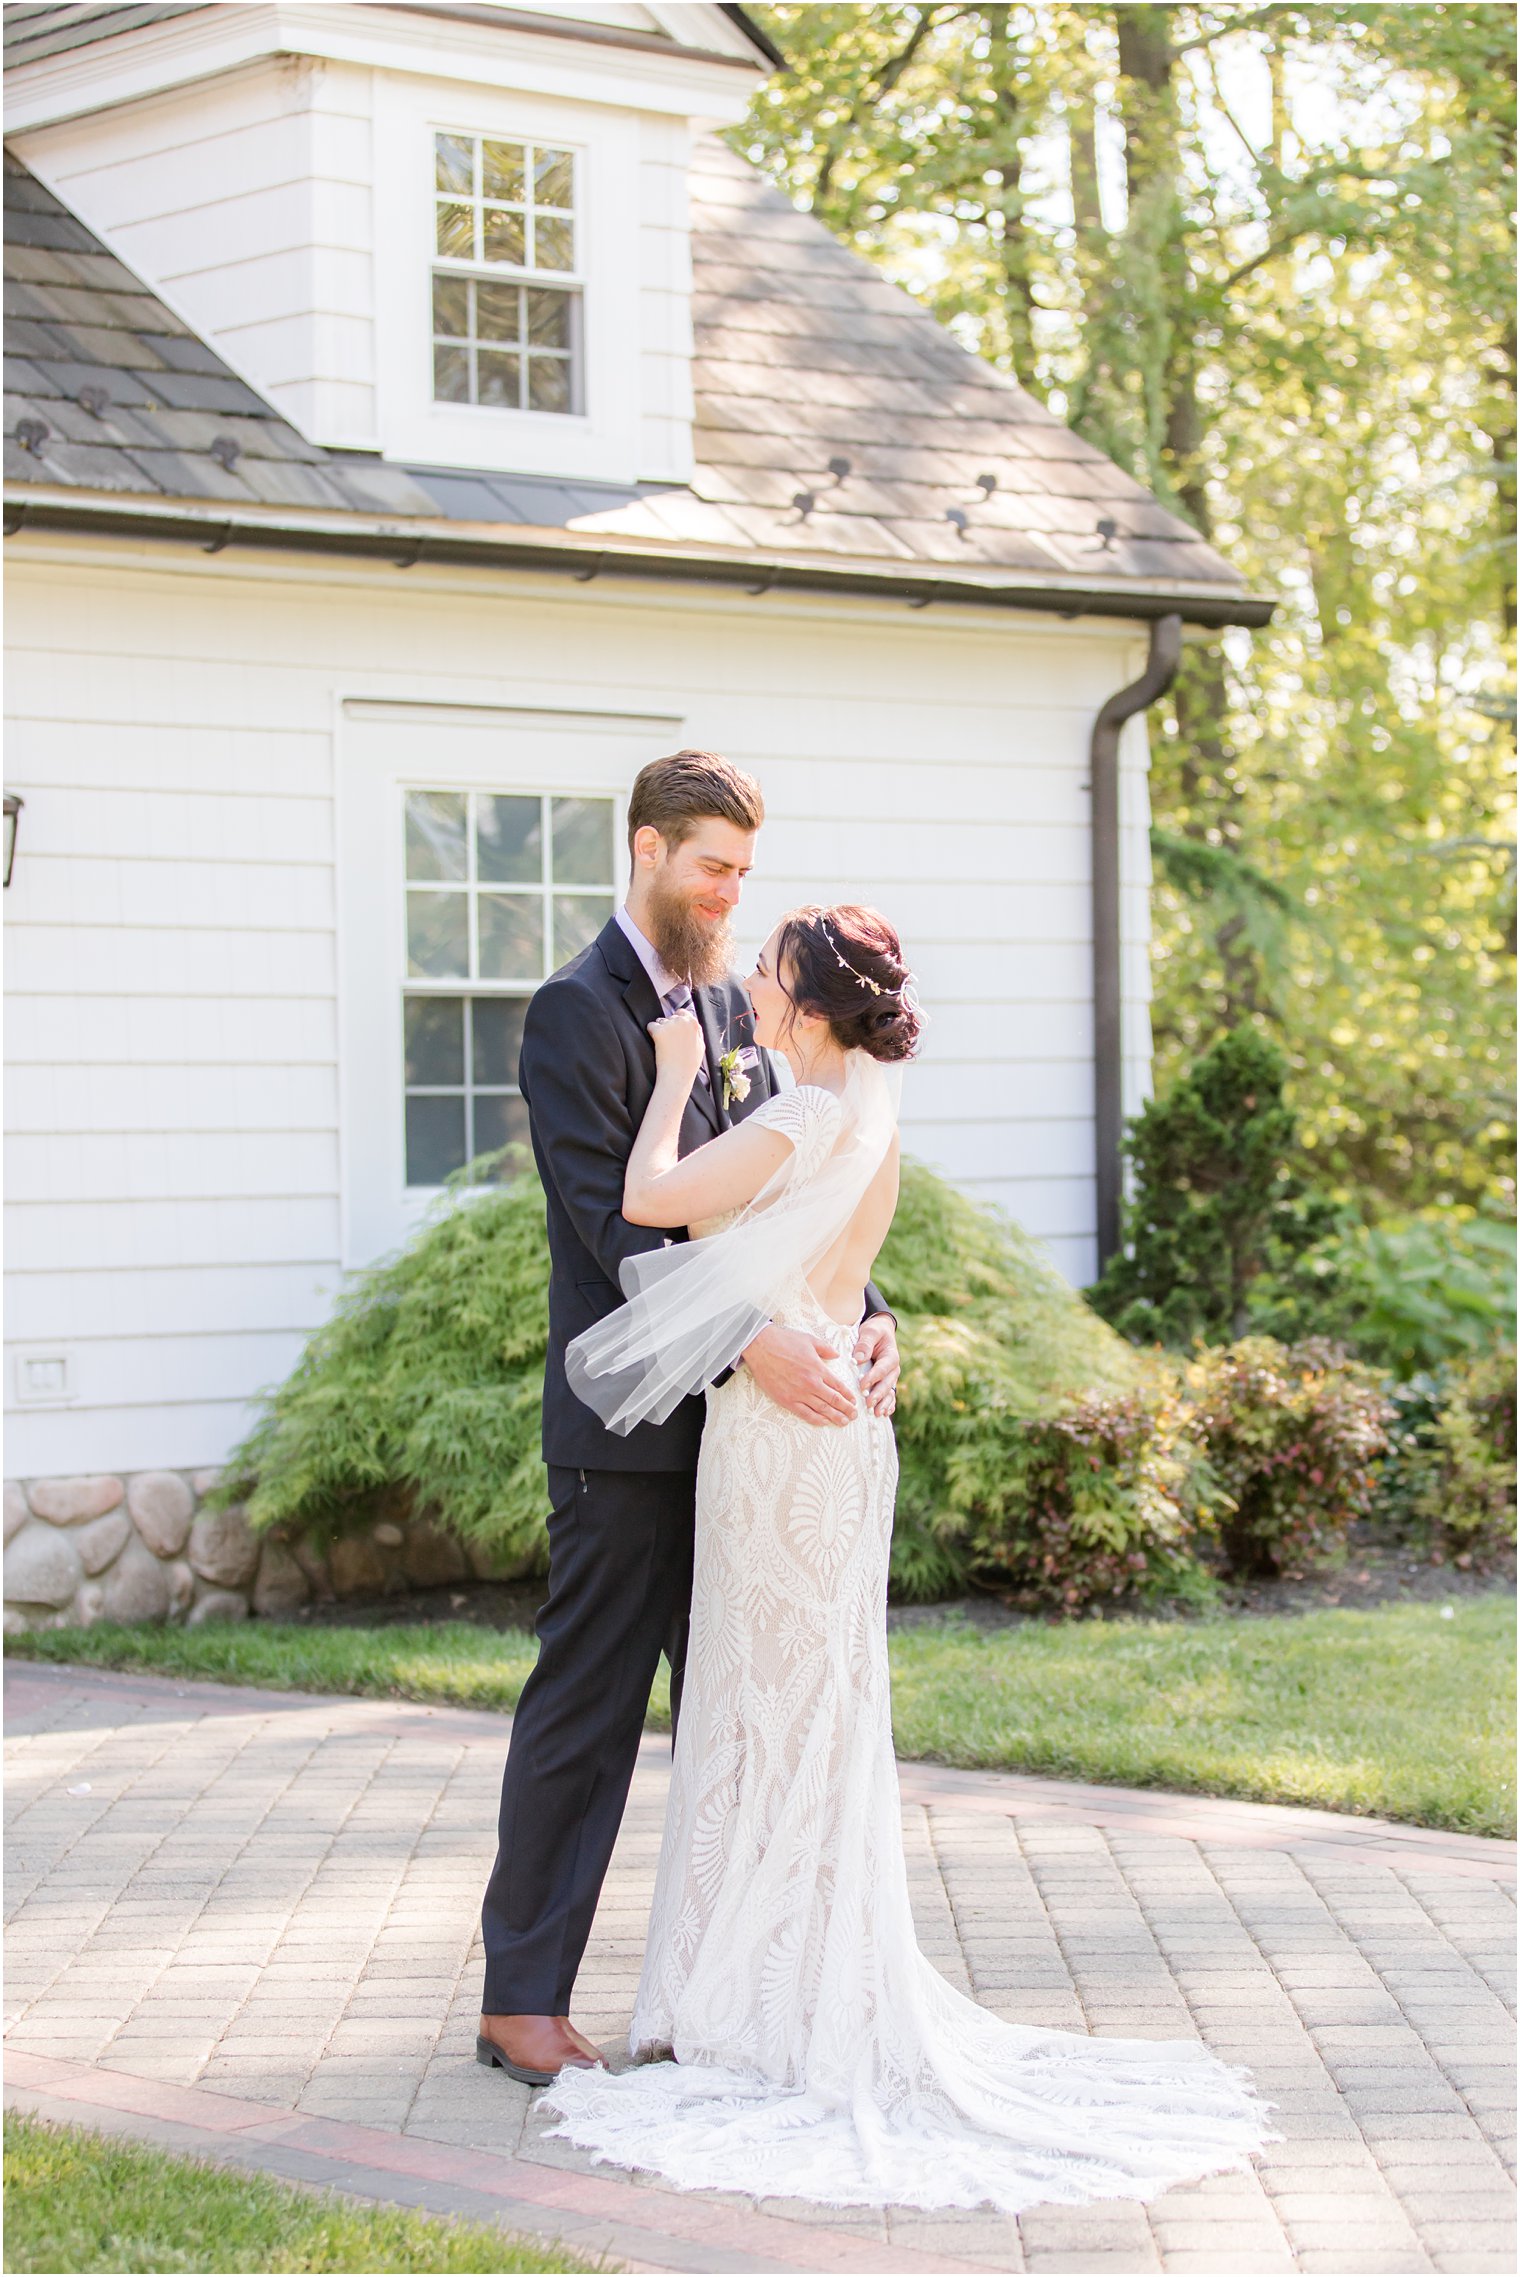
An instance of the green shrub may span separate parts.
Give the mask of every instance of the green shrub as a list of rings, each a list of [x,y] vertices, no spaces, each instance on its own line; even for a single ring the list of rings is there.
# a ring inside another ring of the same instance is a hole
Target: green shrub
[[[540,1570],[546,1554],[539,1418],[549,1272],[541,1187],[521,1155],[513,1184],[478,1184],[495,1157],[462,1173],[403,1252],[361,1274],[226,1466],[217,1499],[245,1501],[254,1524],[325,1539],[389,1514],[424,1517],[518,1571]],[[892,1571],[900,1595],[930,1599],[963,1584],[968,1567],[967,1530],[984,1507],[1002,1507],[1005,1436],[1076,1394],[1120,1390],[1136,1380],[1142,1364],[1006,1219],[971,1202],[925,1168],[907,1163],[897,1216],[876,1273],[899,1318],[905,1373],[897,1419],[903,1481]]]
[[[548,1264],[542,1192],[522,1150],[503,1150],[459,1175],[405,1250],[365,1272],[313,1338],[289,1379],[269,1394],[259,1423],[228,1459],[215,1499],[244,1501],[255,1527],[278,1526],[322,1540],[372,1520],[381,1510],[427,1517],[461,1541],[522,1572],[540,1569],[546,1557],[544,1480],[539,1451],[540,1396],[547,1331]],[[465,1178],[501,1166],[521,1171],[509,1184],[466,1188]]]
[[[1468,1567],[1489,1565],[1515,1542],[1516,1456],[1515,1354],[1512,1348],[1504,1346],[1393,1386],[1392,1449],[1379,1480],[1376,1509],[1381,1519],[1417,1542],[1424,1553]]]
[[[1088,1294],[1095,1308],[1133,1342],[1187,1348],[1197,1339],[1224,1340],[1248,1332],[1254,1291],[1263,1283],[1277,1307],[1299,1304],[1315,1319],[1333,1295],[1334,1264],[1324,1246],[1343,1218],[1339,1207],[1305,1187],[1293,1164],[1297,1150],[1294,1117],[1282,1098],[1287,1065],[1279,1050],[1247,1026],[1220,1037],[1167,1092],[1148,1101],[1130,1125],[1125,1148],[1134,1173],[1134,1195],[1125,1212],[1125,1242]]]
[[[1342,1539],[1351,1522],[1372,1508],[1378,1463],[1388,1450],[1392,1409],[1376,1373],[1348,1359],[1341,1348],[1318,1339],[1287,1347],[1267,1337],[1250,1337],[1222,1348],[1200,1350],[1184,1371],[1193,1434],[1206,1454],[1214,1480],[1227,1504],[1217,1530],[1226,1570],[1242,1576],[1295,1571]]]
[[[972,1561],[971,1536],[979,1525],[997,1526],[1008,1502],[1010,1465],[1019,1461],[1024,1423],[1053,1416],[1065,1402],[1092,1393],[1121,1393],[1139,1380],[1144,1364],[1045,1261],[1031,1241],[1001,1213],[975,1203],[919,1164],[904,1162],[899,1206],[875,1278],[897,1315],[904,1367],[896,1419],[901,1475],[892,1564],[893,1594],[914,1601],[933,1600],[964,1586]]]
[[[1016,1420],[997,1436],[997,1481],[985,1480],[965,1538],[974,1576],[1027,1608],[1056,1607],[1072,1613],[1102,1602],[1153,1598],[1163,1592],[1199,1596],[1194,1540],[1197,1523],[1206,1515],[1207,1465],[1200,1461],[1174,1379],[1159,1369],[1128,1393],[1080,1397],[1045,1419]]]

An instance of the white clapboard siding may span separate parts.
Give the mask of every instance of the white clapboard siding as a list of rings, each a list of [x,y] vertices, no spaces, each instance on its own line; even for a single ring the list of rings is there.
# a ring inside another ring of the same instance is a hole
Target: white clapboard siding
[[[338,1192],[336,1133],[303,1131],[202,1131],[137,1131],[8,1136],[5,1151],[6,1194],[12,1204],[67,1204],[77,1198],[95,1201],[198,1201],[334,1195]]]
[[[303,1339],[298,1333],[253,1332],[237,1327],[212,1334],[101,1337],[81,1335],[68,1338],[70,1373],[77,1409],[143,1407],[162,1401],[224,1404],[245,1398],[250,1387],[273,1387],[287,1375],[299,1357]]]
[[[48,923],[20,931],[11,950],[13,983],[20,993],[135,997],[172,991],[221,998],[276,994],[330,997],[333,988],[333,933],[264,931],[255,928],[190,931],[154,925],[83,928]]]
[[[10,1273],[6,1294],[7,1333],[19,1342],[65,1342],[74,1338],[119,1340],[133,1337],[148,1319],[159,1335],[182,1337],[256,1332],[309,1333],[328,1316],[338,1277],[306,1263],[246,1263],[137,1269],[131,1272],[91,1269]]]
[[[9,1134],[244,1132],[334,1130],[339,1126],[336,1069],[332,1064],[219,1065],[50,1063],[10,1059],[5,1070],[6,1129]]]
[[[243,796],[221,792],[210,769],[196,791],[150,787],[138,791],[128,786],[75,788],[35,780],[27,802],[26,829],[29,854],[43,859],[54,852],[73,858],[210,863],[237,860],[289,868],[315,864],[330,873],[332,842],[331,797]],[[9,756],[22,766],[26,763],[24,740],[19,737]]]
[[[253,1412],[246,1398],[187,1400],[168,1382],[158,1396],[114,1406],[73,1404],[25,1411],[24,1437],[19,1416],[11,1417],[6,1475],[30,1479],[82,1473],[124,1472],[164,1466],[164,1446],[176,1448],[175,1467],[216,1467],[243,1436]],[[278,1380],[278,1365],[267,1380]]]
[[[335,1268],[340,1254],[340,1215],[335,1197],[320,1194],[198,1199],[79,1199],[45,1206],[6,1204],[7,1271],[122,1270],[178,1266],[240,1265],[252,1258]],[[144,1315],[139,1334],[151,1337],[156,1323]]]
[[[693,467],[692,427],[694,414],[692,371],[694,353],[689,189],[690,131],[686,121],[644,112],[639,117],[638,161],[639,271],[638,355],[640,408],[640,463],[646,480],[688,481]]]
[[[68,1406],[13,1405],[11,1468],[29,1476],[85,1467],[214,1462],[252,1418],[257,1391],[287,1368],[350,1268],[401,1240],[426,1199],[397,1194],[356,1249],[352,1193],[399,1131],[399,970],[356,957],[355,909],[393,891],[390,798],[404,780],[624,792],[640,759],[685,742],[726,751],[761,777],[770,814],[736,928],[743,955],[798,901],[875,902],[899,925],[930,1015],[922,1062],[906,1072],[904,1143],[978,1196],[1010,1209],[1074,1281],[1093,1271],[1089,736],[1094,712],[1144,661],[1139,628],[978,613],[414,569],[65,546],[24,533],[13,541],[10,786],[27,798],[8,917],[11,1347],[67,1351]],[[1144,735],[1132,726],[1123,744],[1125,1082],[1131,1105],[1148,1071]],[[362,1045],[339,1012],[354,986],[380,992]]]
[[[370,74],[357,68],[272,58],[151,99],[119,105],[21,139],[41,177],[243,375],[305,433],[333,444],[373,448],[378,438],[373,315],[373,170]]]
[[[192,999],[173,993],[150,999],[18,994],[13,989],[7,1009],[6,1038],[8,1060],[13,1068],[55,1063],[65,1053],[73,1065],[108,1072],[124,1064],[141,1068],[233,1066],[252,1069],[317,1064],[336,1076],[336,1007],[331,998]]]
[[[80,729],[76,697],[71,689],[69,720],[26,714],[21,708],[21,681],[26,665],[18,659],[8,688],[7,729],[8,758],[23,767],[38,794],[58,788],[108,793],[133,802],[150,794],[174,794],[181,799],[212,795],[224,813],[241,811],[228,803],[243,798],[259,801],[260,817],[243,810],[248,821],[261,820],[273,801],[301,799],[314,804],[316,822],[326,830],[330,823],[332,753],[330,732],[233,728],[211,729],[162,721],[146,726],[127,719],[111,720],[108,740]],[[65,849],[72,855],[80,849],[77,813]],[[331,861],[330,831],[311,858]],[[33,697],[57,703],[56,690],[50,697],[33,676]],[[298,839],[280,849],[281,859],[295,858]],[[125,804],[111,810],[118,825],[126,819]]]

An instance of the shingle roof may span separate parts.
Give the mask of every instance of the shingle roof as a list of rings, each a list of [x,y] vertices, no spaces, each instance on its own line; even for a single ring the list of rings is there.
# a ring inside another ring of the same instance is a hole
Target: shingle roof
[[[1076,580],[1150,595],[1178,586],[1209,597],[1209,611],[1263,615],[1229,565],[1134,481],[1016,385],[966,352],[920,307],[717,142],[704,143],[693,172],[696,469],[691,484],[622,486],[412,467],[312,445],[195,335],[11,154],[5,160],[5,474],[8,487],[262,509],[286,508],[503,533],[554,532],[644,553],[846,565],[996,589],[1004,582]]]

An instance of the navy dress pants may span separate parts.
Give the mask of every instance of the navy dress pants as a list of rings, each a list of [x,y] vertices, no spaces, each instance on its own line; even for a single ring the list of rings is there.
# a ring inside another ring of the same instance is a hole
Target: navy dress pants
[[[660,1652],[670,1657],[672,1709],[677,1710],[687,1644],[693,1560],[695,1474],[551,1469],[549,1596],[536,1624],[541,1649],[516,1711],[503,1783],[497,1859],[486,1891],[482,1917],[486,1962],[483,2013],[565,2016],[625,1806]]]

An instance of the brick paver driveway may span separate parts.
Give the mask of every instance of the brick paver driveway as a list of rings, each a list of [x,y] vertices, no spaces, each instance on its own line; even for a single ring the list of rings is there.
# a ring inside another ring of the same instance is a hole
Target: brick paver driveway
[[[1511,2271],[1512,2041],[1504,1994],[1514,1935],[1509,1846],[1309,1813],[903,1766],[904,1808],[921,1941],[945,1974],[1008,2019],[1120,2035],[1199,2034],[1275,2097],[1280,2135],[1252,2171],[1177,2189],[1152,2203],[999,2215],[835,2214],[803,2202],[688,2196],[586,2162],[542,2133],[527,2092],[474,2065],[479,1897],[492,1853],[505,1718],[368,1701],[292,1696],[22,1665],[7,1671],[10,1765],[9,2100],[24,2107],[369,2196],[492,2218],[652,2270],[1377,2271]],[[664,1745],[648,1741],[577,2003],[581,2026],[617,2049],[631,2005],[664,1794]]]

